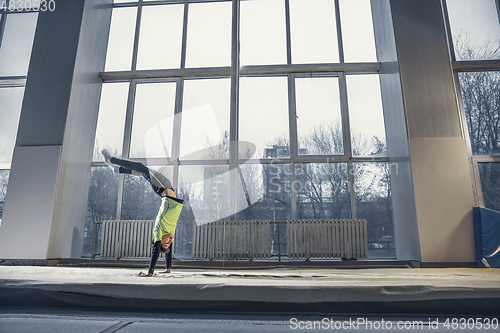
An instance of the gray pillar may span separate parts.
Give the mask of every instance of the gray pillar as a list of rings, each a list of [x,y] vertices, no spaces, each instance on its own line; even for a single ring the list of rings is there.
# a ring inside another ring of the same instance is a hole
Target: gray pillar
[[[412,260],[421,261],[417,217],[410,159],[410,155],[400,77],[390,6],[390,0],[372,0],[371,3],[378,60],[381,64],[380,73],[380,82],[384,112],[384,118],[386,133],[393,207],[393,216],[396,246],[396,255],[398,260]]]
[[[422,262],[453,262],[470,263],[474,262],[474,249],[472,219],[472,209],[474,202],[465,141],[462,135],[461,124],[444,23],[440,0],[390,0],[399,66],[408,134],[420,245]]]
[[[0,229],[0,258],[19,259],[38,259],[80,257],[81,253],[93,147],[102,81],[97,74],[104,68],[106,46],[111,16],[111,0],[67,0],[56,2],[56,11],[40,12],[35,37],[11,171],[6,197],[3,220]]]

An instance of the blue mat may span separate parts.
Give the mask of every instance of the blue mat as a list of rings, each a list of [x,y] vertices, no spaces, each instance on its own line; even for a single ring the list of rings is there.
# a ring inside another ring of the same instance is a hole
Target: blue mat
[[[476,267],[483,267],[500,268],[500,213],[486,208],[473,207],[474,225],[475,248],[476,254]]]

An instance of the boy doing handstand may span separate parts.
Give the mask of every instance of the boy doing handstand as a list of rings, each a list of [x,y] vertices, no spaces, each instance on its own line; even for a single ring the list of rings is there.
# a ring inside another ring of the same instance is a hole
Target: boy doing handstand
[[[111,166],[116,174],[121,173],[144,177],[150,184],[154,192],[161,197],[162,202],[156,219],[153,231],[153,245],[148,273],[140,276],[148,277],[153,276],[154,270],[160,253],[166,253],[166,269],[163,273],[170,273],[172,262],[172,249],[174,236],[177,222],[183,206],[183,200],[176,198],[171,182],[164,176],[160,173],[150,169],[141,163],[112,157],[106,148],[102,152],[106,163]]]

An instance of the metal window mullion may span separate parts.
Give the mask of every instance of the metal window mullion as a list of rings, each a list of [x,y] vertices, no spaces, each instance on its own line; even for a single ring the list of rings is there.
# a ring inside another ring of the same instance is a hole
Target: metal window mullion
[[[469,170],[471,175],[472,187],[474,195],[475,204],[484,207],[484,199],[482,194],[482,190],[481,183],[479,177],[479,172],[477,163],[474,159],[471,144],[470,137],[467,120],[465,107],[460,83],[459,75],[457,70],[454,70],[453,75],[454,75],[455,87],[459,108],[459,117],[462,127],[462,134],[465,140],[469,163]]]
[[[289,129],[290,140],[291,176],[291,198],[292,218],[295,219],[297,218],[297,194],[294,188],[294,185],[296,181],[295,159],[298,157],[298,143],[296,107],[295,80],[294,74],[288,74],[288,87]]]
[[[291,45],[291,26],[290,7],[289,0],[285,0],[285,17],[286,33],[286,37],[287,57],[287,63],[288,65],[292,64]]]
[[[134,39],[134,44],[132,58],[132,72],[136,71],[137,66],[138,50],[140,34],[140,30],[142,17],[142,6],[143,0],[139,0],[137,6],[137,8],[136,27]]]
[[[184,0],[158,0],[154,1],[148,1],[144,3],[144,6],[154,5],[173,4],[182,4],[186,1]],[[210,3],[227,2],[231,2],[231,0],[188,0],[189,3]],[[127,3],[123,3],[125,4],[115,4],[115,6],[124,6],[130,5]]]
[[[381,66],[380,62],[367,62],[365,63],[347,63],[343,64],[337,63],[311,64],[283,65],[255,65],[249,66],[239,69],[239,76],[263,76],[267,75],[272,76],[282,75],[284,76],[291,73],[320,76],[330,73],[343,72],[350,74],[378,74]],[[135,79],[163,78],[176,77],[192,78],[215,77],[231,77],[231,66],[224,67],[188,68],[125,71],[118,71],[100,72],[99,75],[104,82]]]
[[[476,155],[472,157],[472,158],[479,163],[499,163],[500,161],[500,155]]]
[[[0,88],[6,88],[21,87],[25,87],[27,78],[26,76],[18,76],[16,77],[1,77],[0,80]]]
[[[480,207],[485,207],[484,202],[484,198],[483,194],[482,187],[478,165],[478,160],[473,157],[472,158],[468,160],[470,161],[469,166],[471,169],[471,174],[473,186],[473,190],[475,195],[475,204]]]
[[[468,126],[467,121],[465,107],[463,100],[463,98],[458,71],[456,69],[453,73],[455,84],[455,88],[458,102],[459,106],[459,117],[462,127],[462,134],[465,139],[467,151],[469,158],[473,156],[471,145]]]
[[[183,27],[182,37],[181,60],[180,68],[184,70],[186,63],[187,43],[188,16],[189,8],[189,0],[185,0],[184,5]]]
[[[338,48],[339,56],[339,60],[340,64],[345,62],[344,55],[343,44],[342,29],[341,24],[340,9],[339,0],[335,0],[334,2],[335,8],[337,35]]]
[[[232,0],[232,24],[231,47],[231,74],[230,119],[230,142],[229,151],[230,175],[230,211],[233,218],[236,214],[237,206],[237,192],[238,172],[233,172],[238,166],[239,149],[238,151],[239,130],[238,126],[239,120],[239,73],[240,61],[239,57],[240,45],[239,47],[240,39],[239,33],[240,29],[240,0]]]
[[[351,217],[352,219],[356,219],[356,194],[355,189],[354,168],[354,164],[352,160],[348,160],[348,171],[349,187],[350,193],[351,213]]]
[[[174,162],[173,187],[178,188],[179,183],[178,179],[179,173],[180,142],[181,135],[182,115],[183,96],[184,90],[184,81],[181,77],[177,81],[177,85],[175,105],[174,114],[174,119],[172,145],[171,149],[172,153],[171,157]]]
[[[496,0],[495,2],[496,4],[497,14],[499,22],[500,24],[500,0]]]
[[[229,165],[229,160],[215,159],[207,159],[203,160],[181,160],[177,163],[180,165],[220,165],[218,166],[225,165]]]
[[[132,80],[129,85],[129,90],[128,97],[126,114],[125,119],[125,124],[123,141],[121,158],[128,158],[129,156],[131,141],[132,124],[133,118],[134,107],[136,88],[136,81]],[[118,193],[117,206],[117,210],[116,214],[117,220],[121,220],[123,194],[124,186],[124,177],[121,173],[119,181]]]
[[[4,11],[2,12],[0,12],[1,15],[0,20],[0,47],[1,47],[3,39],[4,32],[6,24],[7,13]],[[1,3],[2,0],[0,0]]]
[[[137,81],[135,80],[131,80],[129,87],[126,115],[125,118],[125,122],[124,135],[122,149],[122,158],[128,158],[130,153],[131,141],[132,128],[134,112],[134,106],[135,102]]]
[[[354,177],[352,155],[352,142],[350,126],[349,114],[348,101],[347,86],[346,77],[345,73],[340,73],[339,78],[340,99],[341,105],[342,129],[343,133],[344,147],[344,155],[348,161],[348,173],[350,194],[351,208],[351,216],[354,220],[356,217],[356,205],[355,190]]]
[[[287,77],[288,81],[288,99],[289,121],[289,128],[290,146],[289,148],[291,161],[290,165],[291,171],[290,179],[291,183],[291,213],[292,219],[297,219],[297,194],[294,185],[296,181],[295,159],[298,155],[298,142],[297,133],[296,110],[295,79],[295,74],[289,73]],[[289,0],[285,0],[285,14],[286,36],[287,65],[292,65],[291,35],[291,24],[290,5]]]
[[[445,27],[447,38],[450,56],[452,61],[456,61],[456,57],[454,47],[452,35],[451,30],[451,26],[449,21],[449,17],[447,5],[446,0],[441,0],[441,4],[443,12],[443,15],[445,23]]]
[[[340,98],[341,108],[342,126],[344,150],[344,155],[350,159],[352,158],[352,152],[351,135],[349,114],[348,101],[347,86],[346,77],[345,73],[340,73],[339,78],[339,82]]]

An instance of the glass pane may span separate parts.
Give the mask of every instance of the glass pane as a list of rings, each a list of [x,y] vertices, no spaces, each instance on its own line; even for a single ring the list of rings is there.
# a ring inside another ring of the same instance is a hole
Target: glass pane
[[[91,255],[92,243],[94,232],[94,222],[101,222],[105,220],[112,220],[116,219],[117,202],[118,192],[119,176],[114,174],[113,170],[109,167],[92,167],[88,199],[83,246],[83,250],[82,257],[88,257]],[[95,244],[100,244],[100,240],[97,238]],[[93,248],[99,249],[98,245]],[[97,232],[100,229],[96,227]],[[99,235],[96,231],[96,236]]]
[[[241,43],[240,54],[241,66],[250,65],[287,64],[286,51],[285,5],[283,0],[248,0],[241,2],[240,14],[241,26],[240,37],[241,35]]]
[[[500,211],[500,163],[478,163],[480,177],[485,207],[496,211]]]
[[[0,93],[0,168],[10,168],[11,161],[16,139],[24,91],[24,87],[18,87],[14,88],[1,88]]]
[[[291,168],[290,164],[279,164],[248,164],[240,165],[239,170],[239,178],[241,181],[238,192],[238,207],[237,220],[258,220],[285,221],[291,218]]]
[[[297,215],[299,219],[342,219],[351,218],[351,211],[348,169],[346,163],[308,163],[306,164],[296,164],[296,181],[294,184],[294,189],[297,193]]]
[[[130,158],[159,157],[171,157],[175,104],[176,82],[165,82],[167,83],[137,84],[132,131],[130,154]]]
[[[352,141],[352,152],[354,156],[387,156],[385,129],[379,79],[379,75],[349,75],[347,78],[347,86],[349,113]]]
[[[131,70],[133,48],[134,44],[136,22],[137,16],[137,7],[130,7],[126,8],[117,8],[113,9],[108,44],[105,71],[124,71]]]
[[[310,154],[315,155],[343,154],[344,150],[343,145],[343,135],[341,121],[340,101],[338,79],[336,78],[299,78],[295,79],[296,97],[297,126],[299,146],[299,154],[304,155]]]
[[[123,139],[126,113],[129,87],[129,82],[121,83],[104,83],[102,88],[98,119],[95,144],[94,148],[93,161],[104,161],[101,151],[105,148],[109,150],[113,156],[120,157],[122,156]]]
[[[229,214],[229,165],[181,165],[179,169],[179,192],[178,197],[187,200],[183,209],[184,218],[192,222],[194,219],[199,224],[215,221],[226,218]]]
[[[370,0],[359,0],[355,1],[349,0],[340,0],[340,8],[343,46],[344,50],[344,58],[345,62],[371,62],[377,61],[371,10]]]
[[[447,6],[456,59],[465,60],[500,59],[500,27],[497,4],[496,0],[447,0]]]
[[[334,1],[328,0],[318,0],[314,1],[306,0],[290,0],[291,43],[292,50],[292,63],[339,63],[338,47]]]
[[[231,60],[231,16],[232,10],[231,2],[223,2],[219,3],[189,4],[186,63],[186,67],[207,67],[230,66]]]
[[[387,163],[354,163],[354,169],[356,200],[356,217],[359,219],[366,219],[368,222],[367,226],[368,230],[368,253],[370,258],[385,257],[396,257],[395,248],[392,209],[392,203],[390,181],[390,171],[391,165]]]
[[[122,213],[121,220],[155,220],[161,205],[161,198],[152,189],[151,185],[141,176],[125,175],[123,196]],[[157,166],[150,166],[148,167],[159,172],[172,182],[173,182],[173,166],[165,166],[161,167]]]
[[[473,154],[477,155],[500,154],[500,72],[460,72],[459,77],[469,133],[470,142]]]
[[[183,19],[184,5],[180,4],[176,5],[148,6],[143,7],[142,13],[138,52],[137,69],[141,70],[150,69],[179,68],[181,55]]]
[[[7,190],[7,186],[9,178],[10,172],[9,170],[0,170],[0,226],[1,224],[1,220],[2,218],[4,205],[6,192]]]
[[[289,129],[287,77],[247,77],[240,79],[239,120],[239,137],[241,141],[248,141],[256,146],[258,158],[276,158],[289,157]],[[240,152],[240,158],[248,158],[252,156],[245,156],[244,152]]]
[[[178,197],[184,199],[184,206],[180,216],[176,231],[176,237],[175,254],[177,258],[192,258],[193,228],[194,224],[199,225],[225,219],[229,214],[229,169],[228,165],[181,165],[179,168],[179,185]]]
[[[36,13],[24,13],[22,14],[12,14],[6,16],[6,23],[0,50],[0,76],[26,76],[28,72],[36,25],[38,14]]]
[[[230,92],[230,79],[211,79],[207,80],[184,80],[183,106],[181,132],[180,155],[181,159],[223,159],[228,158],[229,130]]]

